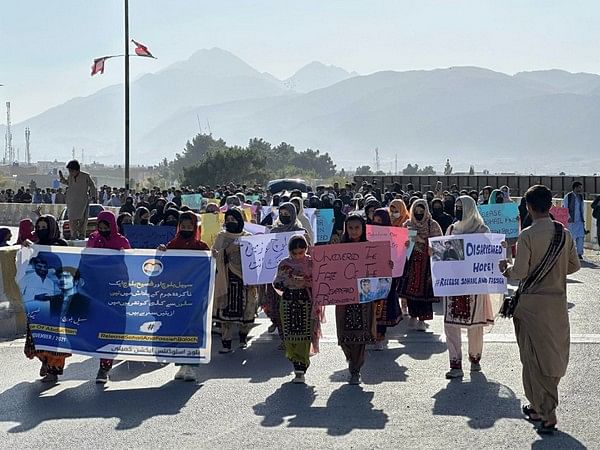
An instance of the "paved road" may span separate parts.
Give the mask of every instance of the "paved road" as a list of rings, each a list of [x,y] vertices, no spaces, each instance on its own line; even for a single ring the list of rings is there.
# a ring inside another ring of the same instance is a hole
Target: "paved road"
[[[335,340],[333,311],[329,311],[321,353],[313,359],[306,386],[290,384],[291,368],[278,347],[277,337],[268,334],[264,318],[254,330],[250,347],[225,356],[215,353],[212,364],[200,368],[198,384],[171,380],[176,368],[157,364],[122,362],[113,371],[113,381],[103,388],[92,381],[97,369],[96,360],[75,356],[70,359],[62,382],[50,388],[36,381],[39,364],[25,359],[22,353],[23,340],[0,342],[0,448],[130,447],[229,448],[337,447],[350,448],[600,448],[600,436],[595,422],[600,415],[599,393],[600,365],[600,315],[597,308],[600,277],[600,260],[597,256],[568,282],[573,340],[570,370],[561,385],[560,435],[541,439],[519,413],[523,397],[518,352],[510,321],[500,321],[486,337],[482,374],[467,374],[461,382],[444,380],[448,357],[443,339],[441,316],[437,315],[429,332],[407,331],[405,321],[393,330],[388,351],[369,352],[361,386],[348,386],[344,357]]]

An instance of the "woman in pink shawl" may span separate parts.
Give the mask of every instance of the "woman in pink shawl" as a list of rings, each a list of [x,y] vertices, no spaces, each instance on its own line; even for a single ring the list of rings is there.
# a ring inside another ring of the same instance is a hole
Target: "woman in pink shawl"
[[[98,221],[97,230],[92,233],[87,243],[86,247],[91,248],[100,248],[118,250],[130,249],[131,247],[127,238],[118,233],[118,229],[115,215],[109,211],[104,211],[98,214]],[[113,359],[100,359],[100,365],[96,379],[96,383],[105,384],[108,380],[108,374],[113,364]]]
[[[17,246],[28,240],[32,242],[36,242],[37,238],[34,233],[34,225],[31,219],[25,218],[20,221],[17,242]]]

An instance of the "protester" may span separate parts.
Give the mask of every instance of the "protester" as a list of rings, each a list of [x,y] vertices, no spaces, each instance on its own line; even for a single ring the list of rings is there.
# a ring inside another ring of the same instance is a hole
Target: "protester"
[[[438,199],[433,199],[431,203],[431,207],[432,217],[440,226],[443,234],[447,234],[445,233],[454,220],[453,215],[450,215],[444,212],[444,206],[442,200]]]
[[[10,245],[9,243],[12,239],[12,234],[10,229],[8,228],[0,228],[0,247],[5,247]]]
[[[170,241],[165,245],[160,245],[159,250],[164,251],[173,249],[184,250],[194,250],[209,251],[210,249],[207,244],[200,240],[199,235],[198,220],[197,215],[192,212],[185,212],[180,215],[176,237]],[[196,370],[199,364],[175,364],[180,367],[174,378],[177,380],[196,381]]]
[[[242,213],[239,209],[233,208],[225,212],[224,230],[218,234],[212,248],[213,254],[216,259],[217,268],[214,297],[214,319],[221,324],[222,340],[222,347],[219,353],[230,353],[232,349],[232,325],[239,324],[239,334],[240,348],[246,348],[250,329],[254,323],[257,306],[256,290],[254,286],[245,286],[243,282],[242,268],[239,237],[251,235],[244,230],[244,221]]]
[[[360,371],[365,361],[366,344],[374,344],[376,340],[376,326],[375,303],[366,303],[336,306],[336,324],[338,343],[341,347],[348,363],[350,376],[349,384],[356,385],[360,384]],[[366,221],[360,216],[355,214],[347,216],[342,243],[349,243],[366,242]]]
[[[141,206],[136,209],[134,216],[134,224],[137,225],[152,225],[152,223],[150,223],[150,214],[149,210],[145,207]]]
[[[74,240],[82,240],[86,238],[86,233],[90,200],[95,201],[97,193],[95,185],[88,173],[81,171],[80,165],[77,160],[73,160],[68,163],[66,167],[69,173],[68,178],[64,177],[62,171],[59,171],[60,181],[68,186],[66,199],[71,235]]]
[[[569,214],[569,223],[568,227],[571,234],[576,243],[576,246],[579,259],[583,259],[584,247],[584,240],[586,232],[585,227],[584,202],[583,193],[583,184],[577,181],[572,184],[572,191],[568,193],[563,200],[563,207],[568,208]]]
[[[305,383],[305,374],[310,364],[310,357],[311,343],[315,334],[315,328],[319,326],[319,308],[312,301],[312,262],[311,257],[307,255],[308,244],[304,236],[295,236],[290,239],[288,247],[290,256],[279,263],[276,277],[273,283],[273,287],[280,296],[280,309],[282,331],[286,357],[293,363],[295,377],[293,383]],[[317,331],[317,340],[319,332]]]
[[[132,225],[133,223],[133,218],[131,214],[124,212],[126,213],[120,213],[118,217],[117,218],[117,225],[119,234],[125,236],[125,225]]]
[[[128,239],[121,235],[118,231],[115,215],[109,211],[104,211],[99,213],[97,220],[98,220],[97,229],[90,236],[85,247],[92,248],[100,248],[118,250],[131,249]],[[112,359],[101,358],[99,368],[96,378],[96,383],[103,384],[109,380],[109,372],[114,364]]]
[[[449,352],[450,366],[450,371],[445,374],[447,379],[462,378],[464,374],[462,368],[461,329],[466,328],[468,337],[468,353],[471,366],[471,372],[481,372],[480,362],[483,350],[483,328],[494,324],[494,315],[490,295],[486,294],[447,297],[444,300],[444,329]],[[489,228],[485,225],[474,200],[469,196],[460,196],[456,202],[456,207],[462,207],[462,219],[450,226],[446,235],[463,235],[477,233],[490,233]]]
[[[428,253],[428,239],[443,235],[438,223],[432,219],[426,200],[419,199],[415,201],[411,208],[410,219],[404,225],[417,232],[414,248],[406,265],[400,291],[400,297],[407,298],[408,310],[410,317],[409,328],[424,332],[428,327],[425,321],[433,320],[433,303],[439,301],[434,297],[431,277],[430,260]]]
[[[530,421],[540,422],[538,431],[542,433],[554,433],[557,424],[556,409],[558,402],[558,384],[566,372],[569,358],[570,332],[566,292],[567,276],[580,269],[577,249],[572,237],[561,225],[551,220],[548,213],[552,205],[552,193],[547,187],[539,185],[530,188],[525,195],[527,208],[533,220],[532,226],[522,231],[517,243],[518,251],[514,264],[510,267],[506,261],[501,262],[500,269],[507,278],[521,280],[520,293],[513,320],[523,368],[523,383],[526,397],[530,404],[523,407],[523,412]]]

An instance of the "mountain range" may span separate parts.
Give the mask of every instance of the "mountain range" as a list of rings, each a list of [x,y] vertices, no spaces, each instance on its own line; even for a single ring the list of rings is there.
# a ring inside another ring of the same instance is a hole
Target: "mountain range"
[[[384,71],[363,75],[313,61],[285,81],[257,70],[227,51],[215,48],[196,52],[188,60],[176,63],[158,72],[143,76],[131,83],[131,154],[133,163],[153,164],[182,150],[187,140],[199,132],[210,132],[232,144],[245,145],[250,138],[261,137],[273,143],[288,142],[300,149],[311,148],[329,152],[339,166],[351,169],[364,164],[374,166],[374,148],[379,148],[381,170],[390,171],[397,155],[399,170],[409,162],[441,168],[448,157],[456,168],[466,170],[471,163],[479,170],[486,168],[492,172],[553,173],[564,170],[569,173],[592,173],[600,162],[600,75],[552,70],[522,72],[511,75],[476,67],[456,67],[434,70]],[[14,145],[24,148],[21,137],[25,126],[31,128],[33,160],[69,159],[72,147],[85,148],[86,159],[118,164],[122,161],[123,123],[123,87],[115,84],[86,97],[75,98],[13,126]]]

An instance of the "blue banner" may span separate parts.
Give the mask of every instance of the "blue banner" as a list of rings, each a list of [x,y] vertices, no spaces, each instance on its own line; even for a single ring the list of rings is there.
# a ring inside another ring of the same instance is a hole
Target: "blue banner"
[[[334,213],[333,209],[316,209],[317,221],[317,228],[316,235],[318,243],[324,242],[329,243],[332,235],[334,223]]]
[[[209,252],[173,250],[162,252],[139,250],[116,251],[112,250],[37,246],[21,249],[16,261],[23,261],[17,268],[17,277],[36,349],[81,354],[112,359],[190,363],[208,363],[210,360],[214,264]]]
[[[125,234],[132,248],[137,249],[156,249],[159,245],[163,244],[165,245],[175,237],[176,233],[176,227],[168,226],[131,225],[127,224],[123,226]]]
[[[516,203],[504,203],[500,204],[495,204],[481,205],[478,207],[486,225],[490,228],[490,233],[503,234],[508,238],[516,238],[519,236],[520,224],[518,206]]]

